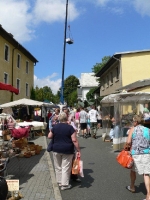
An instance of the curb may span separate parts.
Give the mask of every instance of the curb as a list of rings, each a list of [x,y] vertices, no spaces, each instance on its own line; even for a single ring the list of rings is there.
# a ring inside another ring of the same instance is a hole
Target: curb
[[[55,174],[53,166],[49,153],[45,150],[45,155],[47,159],[49,167],[51,179],[52,180],[52,184],[54,192],[55,200],[62,200],[61,194],[57,183],[56,181]],[[47,145],[46,136],[44,136],[45,149],[46,148],[47,150]]]

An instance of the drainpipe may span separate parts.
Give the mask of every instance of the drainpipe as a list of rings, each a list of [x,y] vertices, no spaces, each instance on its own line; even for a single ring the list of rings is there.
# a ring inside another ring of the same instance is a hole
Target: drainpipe
[[[117,57],[112,56],[115,60],[119,61],[120,70],[121,74],[121,87],[122,85],[122,72],[121,63],[121,59],[115,58]]]
[[[12,53],[12,87],[14,82],[14,76],[13,78],[14,74],[13,72],[14,68],[14,53],[15,49],[18,49],[19,45],[18,43],[18,47],[13,48]],[[11,97],[11,101],[13,101],[13,93],[12,91]]]

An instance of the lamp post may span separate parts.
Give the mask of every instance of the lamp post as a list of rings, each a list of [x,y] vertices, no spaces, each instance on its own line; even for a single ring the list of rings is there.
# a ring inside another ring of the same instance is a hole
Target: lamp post
[[[63,55],[62,70],[62,82],[61,85],[62,83],[61,87],[60,100],[60,101],[63,105],[64,103],[64,76],[65,64],[65,60],[66,46],[66,38],[67,24],[68,9],[68,0],[66,0],[66,12],[65,21],[64,36],[64,42],[63,51]]]

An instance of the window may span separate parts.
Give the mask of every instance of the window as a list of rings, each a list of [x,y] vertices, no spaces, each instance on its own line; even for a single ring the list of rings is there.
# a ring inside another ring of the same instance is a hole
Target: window
[[[116,70],[116,80],[120,79],[119,78],[119,67],[117,67]]]
[[[20,79],[17,79],[17,88],[20,92]]]
[[[28,94],[29,92],[29,86],[26,82],[26,96],[30,95]]]
[[[17,56],[17,67],[20,68],[21,60],[21,55],[19,53]]]
[[[110,80],[112,86],[113,83],[113,72],[111,72],[110,75]]]
[[[109,76],[107,74],[107,87],[109,87]]]
[[[103,78],[102,83],[102,90],[106,89],[105,88],[105,80]]]
[[[4,73],[4,83],[7,84],[8,84],[8,74],[6,73]]]
[[[29,63],[30,62],[26,61],[26,72],[28,75],[29,71]]]
[[[9,46],[5,44],[4,55],[4,59],[7,61],[9,61]]]

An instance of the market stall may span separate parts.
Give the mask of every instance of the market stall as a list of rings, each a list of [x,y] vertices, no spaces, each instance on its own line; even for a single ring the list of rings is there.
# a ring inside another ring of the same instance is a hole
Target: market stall
[[[33,116],[29,119],[31,120],[27,120],[24,116],[24,119],[16,119],[17,125],[23,127],[30,126],[32,132],[40,130],[42,131],[46,129],[47,125],[46,120],[47,114],[47,110],[51,109],[56,107],[57,106],[51,103],[47,103],[33,100],[24,98],[22,99],[11,102],[0,105],[0,109],[11,108],[26,108],[26,111],[28,115]],[[31,114],[30,111],[29,107],[33,107],[32,108]],[[43,119],[43,122],[40,121],[40,119]],[[35,111],[36,113],[36,114],[34,113]],[[36,108],[36,112],[35,110]],[[40,113],[39,111],[40,109]]]
[[[150,111],[149,113],[150,107],[150,93],[148,92],[133,92],[129,93],[125,92],[125,93],[112,94],[105,97],[101,100],[102,109],[103,117],[103,122],[107,119],[110,123],[110,124],[105,126],[105,122],[103,131],[105,137],[108,135],[111,128],[111,122],[110,118],[113,117],[115,118],[115,122],[113,130],[113,148],[115,151],[123,148],[127,138],[127,133],[129,129],[132,125],[132,121],[134,114],[140,114],[144,116],[144,125],[148,127],[150,127]]]

